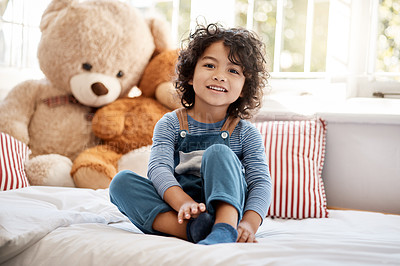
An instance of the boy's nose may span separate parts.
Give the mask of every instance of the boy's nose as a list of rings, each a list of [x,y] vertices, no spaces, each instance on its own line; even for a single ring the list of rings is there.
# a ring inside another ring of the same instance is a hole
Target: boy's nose
[[[214,80],[219,81],[226,81],[226,80],[225,76],[220,73],[215,73],[213,77]]]

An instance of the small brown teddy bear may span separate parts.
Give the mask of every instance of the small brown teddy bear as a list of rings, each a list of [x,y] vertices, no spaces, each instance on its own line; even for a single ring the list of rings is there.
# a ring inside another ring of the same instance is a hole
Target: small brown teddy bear
[[[31,185],[75,186],[70,173],[73,160],[83,151],[100,143],[93,133],[90,117],[94,109],[111,103],[121,97],[125,97],[133,87],[138,85],[151,58],[163,51],[173,47],[168,25],[165,21],[156,19],[145,20],[136,8],[117,0],[95,0],[89,1],[67,0],[53,0],[43,14],[40,26],[42,35],[38,50],[38,56],[40,67],[46,77],[42,80],[28,80],[14,87],[0,104],[0,131],[8,134],[28,145],[32,152],[31,158],[27,161],[25,169]]]
[[[104,140],[104,144],[89,149],[80,154],[74,162],[71,173],[77,187],[91,188],[95,189],[102,188],[107,188],[112,179],[118,171],[121,157],[134,150],[143,147],[151,145],[153,130],[156,123],[164,114],[180,106],[176,92],[173,86],[172,79],[178,54],[177,50],[169,50],[158,55],[148,65],[144,72],[143,78],[139,84],[139,88],[142,92],[142,96],[134,98],[127,98],[119,99],[112,103],[98,110],[94,117],[92,126],[95,135]],[[142,168],[147,168],[147,159],[140,162],[130,162],[130,164],[137,163],[141,164]],[[142,156],[141,159],[146,159],[146,156]]]

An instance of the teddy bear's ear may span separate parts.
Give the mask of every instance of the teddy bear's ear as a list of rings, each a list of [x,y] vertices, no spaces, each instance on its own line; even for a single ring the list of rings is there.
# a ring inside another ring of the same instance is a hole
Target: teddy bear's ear
[[[40,30],[43,32],[49,25],[52,21],[54,21],[58,14],[60,10],[67,8],[73,4],[74,3],[78,2],[78,0],[53,0],[48,6],[44,12],[42,16],[41,22],[40,25]]]
[[[158,18],[148,18],[146,19],[153,37],[154,41],[156,47],[154,52],[153,57],[162,52],[166,50],[173,49],[174,46],[172,40],[170,27],[166,21]]]

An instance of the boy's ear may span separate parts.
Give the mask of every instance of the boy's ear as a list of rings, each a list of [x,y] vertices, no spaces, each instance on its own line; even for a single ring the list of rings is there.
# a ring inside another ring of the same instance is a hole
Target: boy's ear
[[[188,83],[188,84],[193,86],[193,79],[190,79]]]

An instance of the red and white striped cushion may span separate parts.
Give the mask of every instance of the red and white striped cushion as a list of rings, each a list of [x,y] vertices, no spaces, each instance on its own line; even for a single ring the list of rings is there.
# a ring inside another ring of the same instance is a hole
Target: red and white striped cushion
[[[254,123],[260,131],[264,142],[267,160],[269,165],[273,184],[272,201],[268,214],[268,216],[283,218],[294,218],[298,219],[309,218],[324,218],[328,217],[327,207],[323,181],[321,175],[324,161],[326,132],[326,124],[324,120],[320,119],[315,120],[295,121],[271,121]]]
[[[26,176],[24,168],[24,163],[28,156],[30,151],[28,147],[23,143],[19,141],[5,133],[1,133],[0,138],[0,191],[22,188],[30,185]]]

